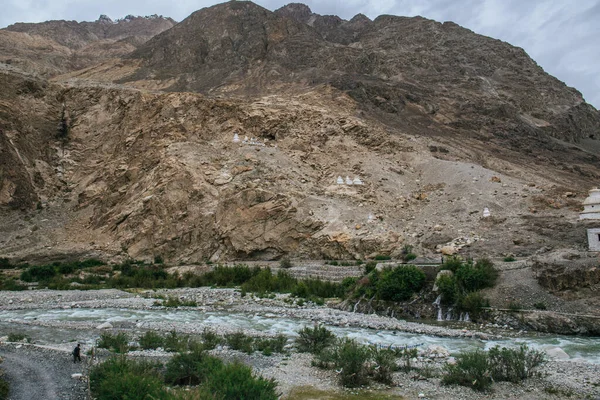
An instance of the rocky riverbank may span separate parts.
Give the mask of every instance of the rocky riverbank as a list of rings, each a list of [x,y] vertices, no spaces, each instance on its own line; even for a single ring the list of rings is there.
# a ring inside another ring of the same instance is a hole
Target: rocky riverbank
[[[196,307],[179,307],[183,311],[244,315],[260,319],[288,318],[298,321],[298,327],[315,323],[324,323],[332,327],[366,329],[374,331],[409,332],[413,334],[483,341],[522,336],[524,332],[487,325],[466,324],[456,327],[429,325],[405,321],[379,315],[354,313],[298,301],[286,295],[277,295],[271,298],[261,298],[249,295],[244,296],[234,289],[186,288],[131,292],[117,290],[79,291],[57,291],[43,290],[16,292],[2,292],[0,299],[0,311],[8,315],[16,312],[33,313],[37,310],[72,312],[74,318],[65,320],[22,318],[8,319],[4,316],[0,322],[10,322],[13,329],[43,327],[47,329],[72,329],[79,333],[76,337],[90,335],[90,341],[105,331],[126,331],[134,337],[147,330],[170,331],[195,335],[201,333],[208,324],[180,320],[115,319],[99,322],[76,318],[79,312],[113,309],[128,311],[171,310],[160,304],[168,298],[176,298],[185,303],[196,302]],[[436,350],[429,346],[423,346],[413,364],[422,371],[400,372],[394,373],[394,384],[390,386],[375,386],[374,389],[410,398],[451,399],[505,399],[509,398],[530,399],[560,398],[574,395],[580,398],[596,398],[600,393],[600,365],[574,360],[567,361],[554,358],[544,366],[539,377],[527,380],[523,385],[496,383],[492,394],[479,394],[467,388],[442,386],[439,377],[444,365],[454,359],[443,348]],[[218,346],[214,354],[227,359],[239,359],[251,365],[264,376],[276,378],[280,385],[279,389],[285,396],[299,387],[310,386],[327,391],[339,391],[336,371],[324,371],[311,366],[311,356],[304,354],[276,355],[268,357],[258,353],[249,355]],[[158,351],[136,351],[130,354],[136,357],[167,358],[169,354]],[[75,338],[49,345],[68,356]],[[224,319],[218,326],[218,334],[225,334],[240,330],[230,324]],[[244,329],[245,334],[263,336],[269,334],[259,329]],[[8,344],[14,352],[20,351],[15,346]]]

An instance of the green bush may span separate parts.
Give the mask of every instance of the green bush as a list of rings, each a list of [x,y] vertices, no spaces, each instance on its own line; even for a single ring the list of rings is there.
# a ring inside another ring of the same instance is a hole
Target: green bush
[[[57,272],[54,265],[43,265],[41,266],[31,266],[21,273],[21,280],[27,282],[42,281],[46,281],[50,279],[55,276]]]
[[[0,400],[4,400],[8,399],[8,396],[10,389],[9,383],[6,381],[2,375],[0,375]]]
[[[295,341],[298,351],[316,354],[320,352],[325,348],[334,343],[335,339],[335,335],[325,327],[321,325],[315,325],[313,328],[305,327],[298,332],[299,335]]]
[[[0,277],[0,290],[13,291],[22,291],[27,289],[27,286],[19,284],[15,279],[9,279],[3,280],[2,281]]]
[[[371,274],[370,273],[374,270],[375,270],[377,263],[374,261],[370,261],[365,264],[365,275]]]
[[[215,348],[215,347],[223,342],[220,336],[210,329],[205,327],[200,336],[201,336],[203,347],[207,350],[211,350]]]
[[[533,349],[529,349],[527,345],[523,344],[518,349],[514,349],[496,346],[489,350],[488,355],[492,378],[496,381],[507,381],[517,383],[535,375],[537,368],[546,362],[546,358],[545,353]]]
[[[523,309],[523,307],[521,303],[514,301],[510,301],[507,307],[511,312],[515,312],[519,311]]]
[[[459,311],[468,312],[473,315],[477,315],[483,307],[489,307],[489,301],[479,292],[472,292],[458,297],[457,303],[457,307]]]
[[[442,303],[447,305],[454,304],[458,296],[458,288],[455,277],[452,275],[441,275],[436,281],[436,283],[438,290],[442,297],[441,299]]]
[[[277,383],[272,379],[266,379],[262,377],[254,375],[251,368],[238,362],[234,362],[212,372],[204,387],[218,399],[233,399],[256,400],[277,400],[279,397],[276,391]]]
[[[376,286],[379,299],[389,301],[404,301],[410,299],[414,293],[422,289],[426,280],[426,274],[420,269],[411,265],[399,266],[393,269],[385,269],[380,276]]]
[[[486,352],[478,350],[461,353],[456,358],[456,365],[446,364],[444,368],[444,374],[442,378],[442,383],[448,385],[457,385],[466,386],[481,391],[488,390],[492,384],[492,380],[488,356]]]
[[[0,269],[11,269],[15,267],[13,266],[8,258],[0,257]]]
[[[187,353],[178,353],[169,360],[166,365],[164,377],[166,383],[173,385],[186,385],[195,386],[204,383],[211,374],[223,367],[223,362],[218,358],[211,356],[200,350]]]
[[[10,342],[20,342],[26,340],[28,343],[30,340],[24,333],[19,333],[11,332],[13,333],[9,333],[8,336],[7,340]]]
[[[546,304],[543,302],[537,302],[532,306],[538,310],[546,310],[547,308]]]
[[[367,363],[370,358],[370,350],[367,346],[361,345],[354,340],[346,338],[338,342],[333,349],[335,364],[336,369],[341,370],[340,375],[340,383],[346,387],[356,387],[368,384],[368,376],[369,370],[367,367]]]
[[[463,265],[463,263],[462,259],[457,256],[450,256],[445,259],[444,262],[441,267],[442,270],[449,270],[455,273],[456,273],[457,269]]]
[[[234,333],[225,335],[225,340],[227,344],[230,348],[234,350],[238,350],[249,354],[253,353],[254,349],[254,338],[245,334],[242,332],[236,332]]]
[[[400,355],[401,359],[402,360],[404,364],[402,368],[407,373],[411,371],[413,367],[412,368],[411,362],[412,364],[412,359],[417,357],[418,353],[417,349],[413,348],[405,347],[406,348],[397,349],[397,354]]]
[[[390,349],[380,348],[376,346],[372,346],[371,350],[373,359],[375,366],[373,370],[373,378],[375,381],[387,384],[392,384],[392,374],[396,369],[396,356],[394,351]]]
[[[174,331],[170,331],[164,338],[164,347],[166,351],[174,352],[185,351],[188,349],[189,339],[189,335],[181,335]]]
[[[123,332],[120,332],[114,335],[110,333],[106,332],[101,334],[97,347],[111,350],[117,353],[125,353],[129,350],[128,346],[129,338],[127,334]]]
[[[472,292],[494,286],[498,277],[498,272],[494,267],[492,262],[488,259],[484,258],[479,260],[474,265],[470,262],[464,263],[456,270],[456,280],[462,289],[467,292]]]
[[[375,260],[380,261],[391,260],[391,256],[387,255],[376,255],[375,258]]]
[[[287,269],[292,267],[293,266],[289,258],[285,257],[280,260],[280,268]]]
[[[157,399],[169,399],[169,394],[163,387],[163,383],[159,372],[160,364],[144,362],[136,362],[127,360],[124,356],[111,358],[97,365],[92,368],[89,375],[91,392],[94,398],[98,400],[108,400],[123,399],[134,400]]]
[[[503,259],[504,262],[513,262],[517,260],[512,256],[508,256]]]
[[[284,353],[284,348],[287,342],[287,337],[283,335],[278,335],[271,338],[259,338],[254,341],[254,349],[263,353],[263,355],[270,355],[273,353]]]
[[[164,338],[159,334],[153,331],[148,331],[140,337],[139,342],[141,349],[156,349],[160,347],[164,347]]]

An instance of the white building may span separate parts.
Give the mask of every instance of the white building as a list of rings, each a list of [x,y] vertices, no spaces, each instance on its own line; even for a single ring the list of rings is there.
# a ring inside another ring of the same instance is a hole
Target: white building
[[[585,199],[583,203],[584,209],[580,214],[580,219],[585,220],[598,220],[598,225],[600,226],[600,189],[596,188],[589,191],[589,197]],[[600,251],[600,227],[597,228],[591,228],[587,230],[588,236],[589,251]]]

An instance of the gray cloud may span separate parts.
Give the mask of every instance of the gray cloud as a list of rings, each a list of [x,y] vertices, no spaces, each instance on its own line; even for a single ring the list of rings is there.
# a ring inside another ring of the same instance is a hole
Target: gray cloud
[[[531,57],[549,73],[581,91],[588,102],[600,109],[600,0],[379,0],[304,0],[315,13],[338,15],[347,20],[360,12],[372,18],[382,14],[413,16],[418,15],[440,21],[453,21],[478,33],[505,41],[525,49]],[[83,20],[94,20],[101,14],[107,14],[114,19],[130,14],[138,15],[161,14],[180,21],[197,9],[215,4],[215,0],[135,0],[129,1],[113,0],[14,0],[4,0],[3,12],[0,16],[0,26],[4,27],[15,22],[39,22],[52,19]],[[290,2],[283,0],[256,0],[257,3],[272,11]]]

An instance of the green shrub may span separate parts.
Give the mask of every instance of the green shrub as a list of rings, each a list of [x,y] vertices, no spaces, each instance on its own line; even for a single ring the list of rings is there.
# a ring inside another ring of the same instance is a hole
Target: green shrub
[[[0,280],[0,290],[13,291],[22,291],[27,289],[27,286],[19,284],[15,279],[7,279],[5,280]]]
[[[454,304],[458,296],[457,295],[458,288],[455,277],[452,275],[441,275],[436,281],[436,283],[438,290],[442,297],[441,300],[443,304]]]
[[[92,368],[89,375],[91,392],[94,398],[98,400],[104,400],[127,399],[133,400],[156,399],[168,399],[169,395],[163,387],[163,383],[159,373],[160,364],[144,362],[136,362],[127,360],[124,356],[111,358],[97,365]]]
[[[166,383],[174,385],[186,385],[195,386],[204,383],[208,378],[212,374],[223,367],[223,362],[218,358],[208,355],[203,351],[193,351],[188,353],[178,353],[169,360],[166,365],[164,377]]]
[[[221,344],[222,340],[220,336],[218,335],[212,330],[208,328],[204,328],[200,336],[201,336],[203,346],[206,350],[210,350],[214,349],[217,345]]]
[[[457,385],[466,386],[481,391],[488,390],[492,384],[492,380],[488,356],[486,352],[478,350],[461,353],[456,358],[456,365],[446,364],[444,368],[444,374],[442,378],[442,383],[448,385]]]
[[[15,267],[16,266],[13,266],[8,258],[0,257],[0,269],[11,269]]]
[[[153,331],[148,331],[140,337],[139,342],[141,349],[156,349],[160,347],[164,347],[164,338],[159,334]]]
[[[279,397],[276,391],[277,383],[272,379],[266,379],[262,377],[254,375],[251,368],[238,362],[225,365],[221,368],[214,371],[203,386],[218,399],[234,399],[257,400],[277,400]]]
[[[416,259],[418,257],[412,252],[413,246],[411,245],[405,245],[402,250],[402,259],[405,263],[406,262]]]
[[[387,384],[392,384],[392,374],[396,369],[396,358],[395,353],[392,349],[379,348],[376,346],[372,346],[371,350],[373,359],[375,366],[373,370],[373,378],[375,381]]]
[[[377,263],[374,261],[370,261],[365,264],[365,275],[371,274],[370,273],[374,270],[375,270]]]
[[[20,342],[25,340],[29,342],[30,340],[25,334],[21,333],[17,333],[13,332],[8,334],[8,341],[11,342]]]
[[[238,332],[234,333],[225,335],[225,339],[227,344],[230,348],[234,350],[238,350],[246,353],[251,354],[254,350],[253,346],[254,338],[250,336],[248,336],[242,332]]]
[[[156,255],[154,258],[154,264],[163,264],[164,262],[164,260],[162,256],[160,255]]]
[[[461,296],[460,295],[457,301],[457,307],[459,311],[468,312],[473,315],[477,315],[483,307],[489,307],[489,301],[479,292],[472,292]]]
[[[0,400],[4,400],[8,399],[8,395],[10,391],[10,386],[8,382],[8,380],[7,382],[1,374],[0,377]]]
[[[444,262],[441,267],[442,270],[449,270],[455,273],[456,273],[457,269],[463,265],[463,263],[462,259],[457,256],[450,256],[445,259]]]
[[[31,266],[21,273],[21,280],[27,282],[42,281],[46,281],[50,279],[55,276],[57,272],[54,265],[44,265],[42,266]]]
[[[284,348],[287,342],[287,338],[283,335],[279,335],[272,338],[261,338],[254,340],[254,349],[261,352],[265,355],[270,355],[273,353],[284,353]]]
[[[508,256],[503,259],[504,262],[513,262],[517,260],[512,256]]]
[[[123,332],[120,332],[114,335],[110,333],[106,332],[101,334],[97,347],[111,350],[117,353],[125,353],[129,350],[128,346],[129,338],[127,334]]]
[[[412,359],[417,357],[418,353],[417,348],[412,348],[406,347],[404,348],[398,349],[397,352],[400,356],[403,363],[404,364],[402,368],[405,372],[410,372],[412,369]]]
[[[376,255],[375,258],[375,260],[380,261],[391,260],[391,256],[387,255]]]
[[[285,257],[280,260],[280,268],[287,269],[292,267],[293,266],[289,258]]]
[[[174,331],[170,331],[164,338],[164,347],[166,351],[175,352],[184,351],[188,349],[189,337],[188,335],[181,335]]]
[[[496,381],[507,381],[517,383],[535,375],[537,368],[546,362],[546,358],[545,353],[533,349],[529,349],[527,345],[523,344],[518,349],[514,349],[496,346],[490,349],[488,353],[489,363],[491,370],[491,376]]]
[[[313,328],[305,327],[298,332],[299,335],[295,341],[298,351],[316,354],[320,352],[325,348],[334,343],[335,339],[335,335],[325,327],[321,325],[315,325]]]
[[[426,274],[420,269],[411,265],[399,266],[393,269],[385,269],[382,273],[377,283],[377,295],[381,300],[392,301],[404,301],[410,299],[414,293],[422,289],[426,280]]]
[[[546,304],[543,302],[537,302],[532,306],[538,310],[546,310],[547,308]]]
[[[367,346],[361,345],[354,340],[346,338],[338,342],[333,349],[336,369],[341,370],[339,375],[341,384],[346,387],[355,387],[362,386],[368,383],[368,376],[369,370],[367,367],[367,362],[370,358],[370,350]]]
[[[456,271],[456,280],[462,289],[467,292],[474,292],[485,288],[494,286],[498,277],[498,272],[494,267],[492,262],[488,259],[479,259],[475,264],[469,263],[471,262],[463,263]]]
[[[519,311],[523,309],[523,307],[521,303],[515,301],[511,301],[510,303],[509,301],[508,307],[509,311],[514,312],[515,312]]]

